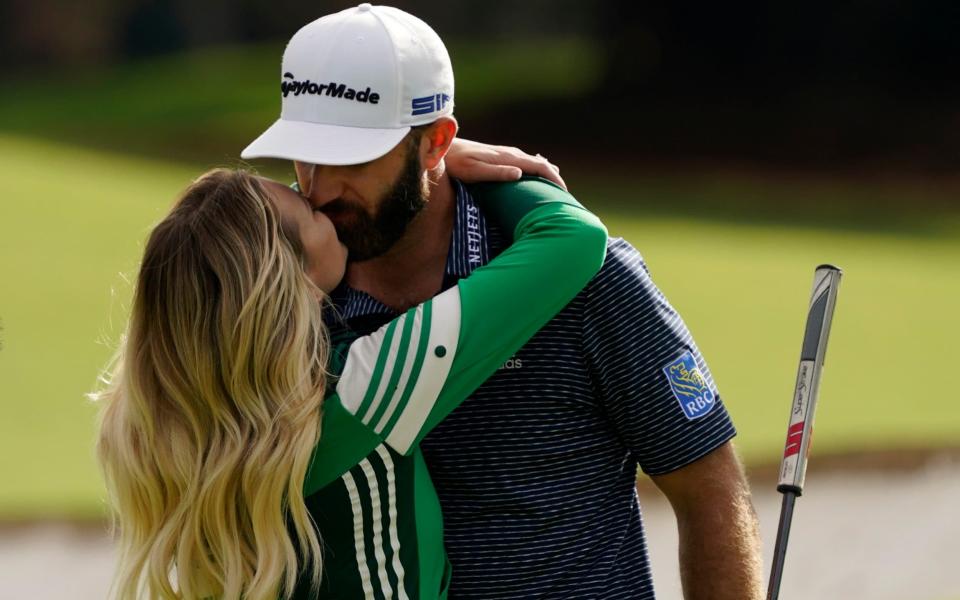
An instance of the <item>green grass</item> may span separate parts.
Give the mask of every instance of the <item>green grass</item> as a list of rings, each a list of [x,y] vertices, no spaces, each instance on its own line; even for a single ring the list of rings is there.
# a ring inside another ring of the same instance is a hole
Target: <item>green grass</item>
[[[0,351],[0,469],[5,483],[0,487],[0,515],[63,514],[89,514],[98,512],[101,489],[92,454],[95,409],[84,397],[107,361],[121,330],[130,289],[120,274],[135,274],[140,244],[152,222],[161,216],[178,188],[182,188],[195,173],[190,170],[0,136],[0,174],[7,195],[0,210],[0,311],[3,347]]]
[[[692,201],[691,181],[678,179],[673,186],[640,179],[617,188],[583,185],[575,192],[601,212],[613,233],[627,238],[643,252],[658,283],[687,320],[707,358],[740,431],[739,443],[749,463],[775,462],[783,442],[813,266],[833,261],[846,269],[823,382],[815,452],[894,446],[933,446],[955,443],[960,433],[960,415],[950,372],[959,361],[956,298],[960,297],[960,238],[943,233],[919,235],[914,227],[902,233],[858,231],[763,223],[742,224],[628,209],[620,197],[656,196],[680,206]],[[0,517],[99,515],[103,493],[93,457],[95,407],[86,400],[121,331],[130,287],[122,275],[133,276],[145,234],[199,169],[131,158],[0,134],[0,172],[7,196],[0,206],[0,318],[3,322],[0,372]],[[744,180],[735,189],[750,188]]]

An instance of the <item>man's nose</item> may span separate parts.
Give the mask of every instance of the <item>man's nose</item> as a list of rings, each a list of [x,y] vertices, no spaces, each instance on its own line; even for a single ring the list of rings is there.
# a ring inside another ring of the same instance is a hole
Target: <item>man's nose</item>
[[[306,165],[300,164],[297,169],[306,171],[306,188],[300,190],[314,208],[321,208],[327,204],[339,198],[342,194],[344,186],[341,169],[335,166],[323,165]]]

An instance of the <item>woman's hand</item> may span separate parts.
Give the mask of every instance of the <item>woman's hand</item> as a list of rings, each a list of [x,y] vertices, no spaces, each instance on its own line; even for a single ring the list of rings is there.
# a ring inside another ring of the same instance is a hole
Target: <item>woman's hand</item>
[[[540,155],[532,156],[515,147],[498,146],[457,138],[453,142],[445,158],[446,166],[452,176],[468,183],[487,181],[514,181],[520,179],[523,173],[539,176],[559,185],[566,190],[566,185],[559,173],[559,168]]]

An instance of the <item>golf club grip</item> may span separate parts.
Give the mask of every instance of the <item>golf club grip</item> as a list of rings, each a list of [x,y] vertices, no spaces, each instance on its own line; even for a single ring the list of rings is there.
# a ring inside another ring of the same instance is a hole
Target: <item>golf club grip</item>
[[[842,271],[831,265],[821,265],[816,269],[798,370],[785,447],[777,489],[781,492],[793,491],[798,496],[802,494],[805,477],[821,374]]]

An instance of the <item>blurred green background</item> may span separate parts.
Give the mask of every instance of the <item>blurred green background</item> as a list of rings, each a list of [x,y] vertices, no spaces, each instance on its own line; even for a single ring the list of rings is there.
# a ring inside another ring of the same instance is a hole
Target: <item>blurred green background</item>
[[[951,369],[959,363],[957,301],[960,291],[960,186],[956,72],[936,68],[958,44],[943,37],[937,19],[910,18],[927,27],[909,35],[893,3],[880,3],[869,30],[852,30],[844,8],[805,19],[757,3],[742,9],[752,22],[717,13],[693,19],[668,7],[639,9],[627,3],[559,3],[566,12],[552,21],[541,1],[503,11],[476,9],[477,19],[466,25],[456,12],[474,10],[478,3],[456,2],[444,7],[399,2],[428,21],[447,39],[457,76],[457,110],[463,136],[543,152],[560,165],[573,194],[602,215],[613,234],[627,238],[644,254],[658,284],[682,314],[698,340],[740,432],[738,445],[750,466],[774,464],[781,453],[813,270],[820,262],[838,263],[845,271],[822,389],[814,455],[955,448],[960,437],[960,407]],[[0,176],[6,196],[0,214],[0,520],[103,516],[103,492],[93,458],[96,406],[85,398],[117,346],[144,237],[190,180],[211,166],[238,165],[239,151],[279,114],[276,82],[283,42],[301,23],[342,6],[279,2],[273,12],[249,3],[233,7],[215,2],[194,13],[182,2],[142,2],[120,7],[104,1],[74,23],[69,7],[42,28],[30,28],[26,4],[5,6],[0,112]],[[877,28],[900,33],[868,53],[849,39],[851,30],[864,47],[877,41]],[[256,164],[266,174],[290,181],[291,169],[281,162]],[[816,24],[818,36],[799,33]],[[230,11],[232,22],[213,18]]]

